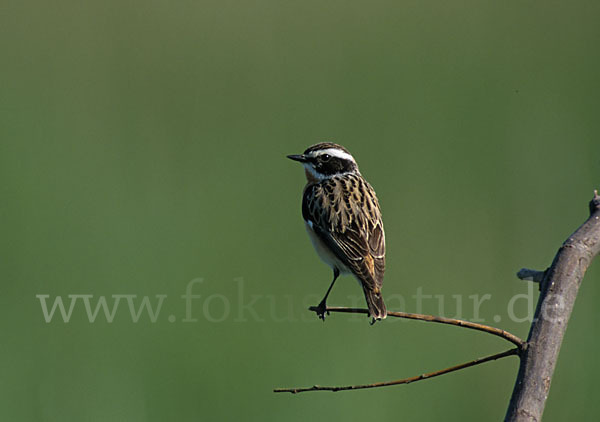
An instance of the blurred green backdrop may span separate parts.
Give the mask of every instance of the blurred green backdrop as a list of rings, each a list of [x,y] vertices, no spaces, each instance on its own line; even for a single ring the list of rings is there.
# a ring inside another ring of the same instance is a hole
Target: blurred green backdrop
[[[517,373],[517,359],[511,358],[407,386],[347,393],[272,394],[272,388],[373,382],[416,375],[509,348],[502,340],[452,327],[392,320],[370,327],[366,318],[333,315],[323,324],[305,310],[325,292],[331,272],[314,254],[301,222],[302,170],[284,157],[320,140],[335,140],[351,150],[381,199],[387,236],[389,265],[383,290],[390,308],[417,311],[416,293],[439,296],[423,301],[420,311],[483,320],[526,338],[529,323],[509,317],[509,301],[528,287],[513,275],[522,266],[545,269],[562,241],[587,217],[587,202],[600,182],[600,96],[599,3],[595,1],[457,1],[101,1],[4,1],[0,7],[0,91],[1,340],[0,413],[3,420],[83,421],[250,420],[501,420]],[[566,337],[545,414],[546,421],[594,420],[600,411],[598,382],[599,268],[597,261],[586,276]],[[37,295],[48,295],[47,302],[87,293],[94,308],[100,296],[129,294],[137,307],[145,295],[156,309],[159,295],[166,295],[154,323],[144,310],[135,323],[123,297],[110,324],[102,313],[91,323],[80,297],[67,324],[57,313],[47,324]],[[331,305],[362,305],[361,293],[352,278],[343,278],[331,295]],[[515,316],[527,316],[527,300],[513,302]],[[191,315],[186,315],[184,295],[189,285],[193,292]],[[489,294],[477,313],[471,301]]]

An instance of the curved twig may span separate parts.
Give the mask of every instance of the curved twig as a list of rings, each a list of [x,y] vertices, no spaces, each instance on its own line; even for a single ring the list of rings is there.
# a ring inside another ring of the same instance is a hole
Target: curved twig
[[[458,365],[433,372],[427,373],[412,377],[398,380],[368,384],[344,386],[321,386],[315,385],[311,387],[303,388],[279,388],[272,390],[276,393],[287,392],[294,394],[311,391],[331,391],[335,392],[340,391],[364,389],[383,387],[397,385],[406,384],[435,377],[456,371],[513,355],[518,355],[520,351],[518,347],[503,352],[477,359]]]
[[[395,385],[406,384],[438,376],[509,356],[515,355],[519,355],[524,348],[524,342],[518,337],[504,330],[480,324],[462,320],[423,314],[419,314],[393,311],[389,311],[387,315],[393,317],[403,318],[451,325],[468,328],[488,333],[502,338],[516,345],[518,347],[503,352],[477,359],[458,365],[433,372],[399,380],[367,384],[344,386],[321,386],[315,385],[311,387],[303,388],[279,388],[273,390],[277,393],[284,392],[288,392],[293,394],[310,391],[343,391],[382,387]],[[326,311],[331,312],[368,314],[368,310],[359,308],[335,307],[327,307]],[[309,310],[316,311],[318,307],[310,307]]]
[[[502,338],[512,343],[522,350],[524,346],[524,341],[512,333],[493,327],[463,320],[442,317],[430,315],[393,311],[388,311],[386,315],[394,317],[432,322],[451,325],[458,326],[488,333]],[[327,307],[327,312],[353,313],[368,314],[367,309],[340,307]],[[309,310],[316,311],[316,307],[310,307]]]

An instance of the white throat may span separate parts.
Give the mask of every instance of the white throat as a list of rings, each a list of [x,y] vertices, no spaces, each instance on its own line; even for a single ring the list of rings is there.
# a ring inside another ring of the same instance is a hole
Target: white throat
[[[329,176],[327,176],[317,172],[312,165],[313,164],[307,163],[303,163],[304,168],[316,179],[320,181],[321,180],[323,180]]]

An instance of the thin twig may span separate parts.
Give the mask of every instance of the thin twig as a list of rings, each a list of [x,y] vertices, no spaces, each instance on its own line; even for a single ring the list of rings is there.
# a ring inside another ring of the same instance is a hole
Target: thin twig
[[[410,383],[435,377],[491,361],[514,355],[518,355],[520,351],[518,347],[503,352],[477,359],[458,365],[440,370],[412,377],[393,381],[382,382],[370,384],[343,386],[321,386],[315,385],[311,387],[303,388],[280,388],[274,389],[274,393],[284,392],[288,392],[293,394],[310,391],[331,391],[335,392],[340,391],[364,389],[383,387]]]
[[[516,345],[521,350],[524,344],[524,341],[512,333],[493,327],[463,320],[442,317],[430,315],[393,311],[388,311],[387,315],[394,317],[425,321],[453,325],[476,330],[488,333],[502,338]],[[357,308],[335,307],[327,307],[328,312],[352,313],[369,314],[366,309]],[[316,311],[316,307],[310,307],[309,310]]]

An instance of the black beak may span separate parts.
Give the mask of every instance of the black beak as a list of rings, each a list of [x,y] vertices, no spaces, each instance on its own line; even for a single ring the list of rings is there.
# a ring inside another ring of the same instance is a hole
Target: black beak
[[[301,154],[297,155],[288,155],[287,158],[289,158],[289,159],[303,163],[307,162],[308,160],[308,159],[304,154]]]

